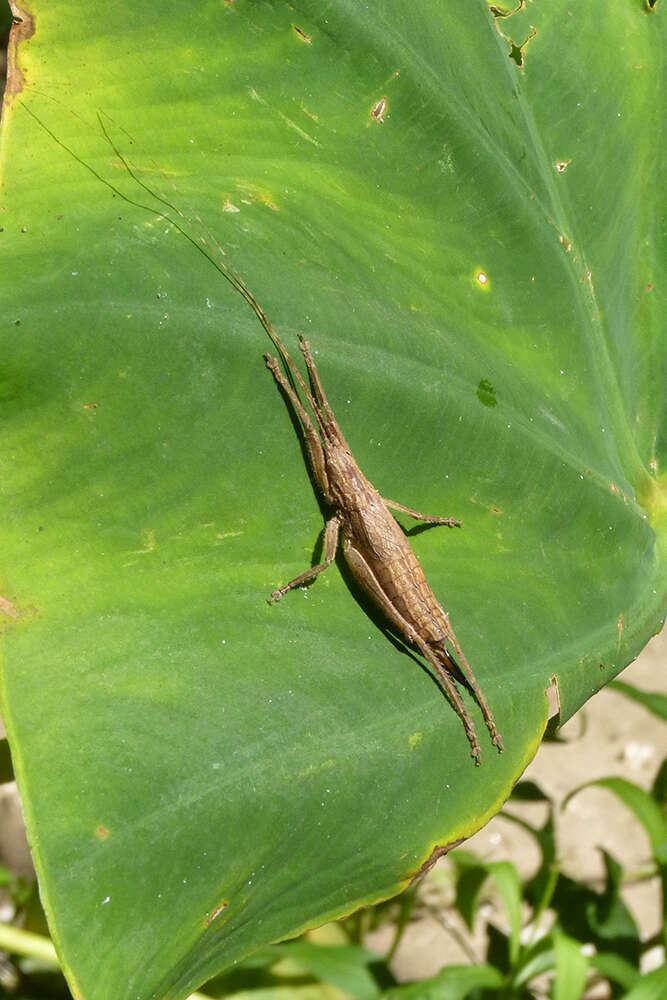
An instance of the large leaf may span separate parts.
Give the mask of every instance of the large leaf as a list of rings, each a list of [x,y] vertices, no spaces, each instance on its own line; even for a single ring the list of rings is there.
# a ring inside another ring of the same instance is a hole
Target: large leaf
[[[537,747],[546,722],[545,686],[556,674],[564,719],[632,659],[659,623],[665,599],[664,401],[657,290],[663,287],[657,209],[662,12],[627,2],[610,18],[605,4],[536,3],[508,18],[481,2],[332,4],[203,0],[199,3],[35,1],[18,28],[2,133],[2,547],[0,588],[5,629],[2,699],[46,909],[72,989],[85,999],[176,997],[264,943],[397,891],[448,844],[473,832],[497,809]],[[386,632],[341,566],[270,608],[267,594],[308,565],[322,520],[289,415],[261,359],[268,339],[245,303],[210,264],[215,247],[204,227],[213,231],[291,348],[304,330],[317,351],[324,383],[361,466],[385,494],[430,513],[460,515],[463,529],[417,532],[412,541],[493,707],[507,749],[497,757],[474,710],[485,756],[476,770],[461,725],[428,675]]]

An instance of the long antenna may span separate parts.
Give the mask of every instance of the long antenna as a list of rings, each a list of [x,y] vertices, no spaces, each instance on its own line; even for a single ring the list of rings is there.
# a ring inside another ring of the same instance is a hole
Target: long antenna
[[[209,228],[196,213],[192,212],[201,229],[208,239],[200,232],[198,242],[178,220],[192,227],[192,221],[170,200],[152,190],[135,171],[130,162],[115,143],[103,121],[102,114],[98,111],[97,116],[99,124],[105,138],[131,178],[154,199],[166,207],[170,211],[160,213],[160,218],[164,218],[203,254],[244,299],[250,306],[276,348],[287,363],[292,360],[276,330],[243,278],[233,265],[229,257]],[[305,389],[302,375],[291,363],[290,367],[296,373],[301,385]],[[172,218],[169,212],[175,213],[177,219]]]

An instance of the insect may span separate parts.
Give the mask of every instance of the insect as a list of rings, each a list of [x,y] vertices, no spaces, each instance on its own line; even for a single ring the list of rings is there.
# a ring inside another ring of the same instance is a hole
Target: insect
[[[454,681],[456,677],[472,690],[481,710],[494,745],[502,752],[502,741],[486,699],[463,652],[446,613],[433,593],[408,539],[390,512],[391,508],[424,522],[455,527],[462,523],[454,518],[428,516],[382,496],[361,471],[341,431],[324,391],[308,342],[301,336],[300,345],[305,360],[310,386],[273,329],[270,334],[313,414],[312,419],[296,390],[281,371],[277,358],[267,353],[265,361],[275,380],[290,402],[300,420],[316,484],[332,511],[324,530],[324,561],[304,571],[288,583],[273,592],[269,601],[277,602],[290,590],[314,579],[333,562],[341,536],[343,554],[356,580],[405,640],[416,647],[428,661],[462,722],[476,763],[481,763],[481,750],[474,724]],[[449,652],[452,647],[457,659]]]
[[[494,744],[500,752],[504,748],[490,708],[459,643],[448,616],[436,598],[405,535],[390,512],[391,508],[428,523],[453,526],[461,525],[455,518],[431,517],[382,497],[361,471],[341,431],[326,396],[307,341],[302,336],[300,343],[310,382],[310,388],[259,303],[214,236],[195,215],[203,231],[196,231],[196,238],[191,234],[187,217],[170,200],[154,193],[139,177],[110,136],[102,117],[97,115],[102,132],[134,181],[175,214],[160,213],[189,241],[202,252],[251,307],[310,406],[315,422],[310,416],[295,389],[282,372],[276,358],[266,353],[266,364],[293,407],[301,423],[316,485],[333,511],[325,527],[325,560],[308,569],[270,595],[272,603],[279,600],[291,589],[313,579],[333,562],[341,535],[343,553],[356,580],[405,640],[416,647],[431,665],[443,689],[462,722],[476,763],[481,763],[481,750],[475,727],[456,686],[455,679],[473,691]],[[381,122],[386,110],[386,97],[373,107],[371,114]]]

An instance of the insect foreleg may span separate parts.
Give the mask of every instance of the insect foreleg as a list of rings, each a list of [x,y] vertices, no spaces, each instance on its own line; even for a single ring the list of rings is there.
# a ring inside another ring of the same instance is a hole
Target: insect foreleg
[[[429,516],[387,498],[383,497],[383,500],[386,506],[394,510],[407,514],[415,519],[430,523],[441,525],[446,525],[452,527],[461,526],[462,521],[451,517],[446,517]]]
[[[326,523],[324,540],[325,554],[325,560],[316,566],[312,567],[300,574],[284,586],[274,591],[268,603],[278,602],[286,592],[293,588],[298,587],[317,576],[330,565],[334,558],[336,553],[338,542],[340,523],[340,516],[336,514]]]

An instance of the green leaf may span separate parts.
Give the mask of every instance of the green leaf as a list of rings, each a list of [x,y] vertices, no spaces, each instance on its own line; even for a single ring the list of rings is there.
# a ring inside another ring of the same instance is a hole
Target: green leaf
[[[580,1000],[585,990],[588,966],[588,958],[583,954],[581,943],[563,933],[553,933],[553,939],[555,958],[555,975],[552,985],[551,996],[553,1000]]]
[[[618,862],[606,851],[602,851],[607,875],[605,887],[601,893],[560,873],[557,865],[556,835],[552,808],[541,828],[536,828],[522,818],[503,809],[503,816],[534,836],[541,853],[541,862],[536,874],[524,885],[523,894],[534,908],[533,923],[549,905],[556,912],[558,927],[577,940],[594,943],[601,950],[613,949],[627,959],[638,961],[641,944],[639,930],[619,891],[622,872]]]
[[[476,915],[479,904],[481,891],[488,879],[489,874],[484,865],[477,857],[464,850],[458,850],[452,854],[451,859],[457,872],[455,907],[471,932],[473,928]]]
[[[659,804],[651,795],[639,786],[623,778],[610,777],[593,780],[579,787],[569,794],[564,801],[563,809],[573,796],[586,788],[594,786],[605,788],[614,794],[631,810],[646,832],[650,842],[652,855],[660,875],[662,894],[662,934],[667,945],[667,821]]]
[[[658,805],[651,795],[635,783],[619,777],[607,777],[593,780],[582,785],[572,791],[563,802],[563,808],[576,795],[586,788],[600,787],[608,790],[618,797],[625,806],[631,810],[646,832],[650,841],[652,852],[657,864],[664,865],[667,861],[667,825]]]
[[[516,785],[512,791],[510,799],[515,802],[542,802],[551,803],[550,797],[541,789],[537,783],[530,780],[521,780]]]
[[[552,935],[548,934],[523,950],[519,967],[515,970],[512,980],[512,986],[516,989],[521,986],[525,986],[533,979],[555,968],[555,954]]]
[[[372,1000],[380,994],[378,986],[367,967],[370,962],[377,961],[377,956],[365,949],[357,946],[328,946],[320,945],[304,940],[292,941],[281,946],[281,953],[293,959],[305,970],[319,980],[333,985],[359,1000]]]
[[[32,933],[5,923],[0,923],[0,946],[6,953],[14,955],[28,956],[41,962],[49,964],[57,964],[57,958],[52,942],[45,936]]]
[[[392,894],[496,812],[539,744],[546,722],[545,688],[555,674],[564,720],[631,660],[661,622],[666,597],[664,385],[658,290],[664,286],[660,220],[660,72],[665,20],[629,3],[610,18],[601,0],[572,9],[561,0],[496,20],[484,2],[336,4],[202,0],[187,10],[173,0],[84,5],[78,0],[34,0],[15,33],[0,145],[2,271],[0,504],[3,643],[0,693],[47,914],[71,989],[86,1000],[175,1000],[262,945]],[[269,342],[249,308],[210,263],[217,250],[210,229],[293,351],[299,330],[308,332],[333,406],[360,465],[383,493],[428,512],[462,516],[463,529],[420,531],[410,539],[491,704],[506,745],[496,756],[470,699],[484,760],[475,770],[462,726],[425,670],[389,635],[342,565],[270,608],[265,597],[309,565],[323,521],[289,414],[261,360]]]
[[[503,816],[533,836],[540,852],[540,864],[533,877],[522,887],[526,899],[532,903],[536,918],[549,906],[555,888],[562,878],[558,872],[556,834],[552,803],[536,784],[528,789],[529,800],[547,802],[549,806],[546,817],[541,827],[536,827],[522,817],[504,809]],[[529,782],[521,782],[524,784],[533,785]]]
[[[633,700],[642,705],[648,710],[664,721],[667,721],[667,695],[659,691],[646,691],[622,681],[616,680],[611,682],[610,687],[622,693]]]
[[[630,912],[620,897],[609,900],[606,892],[599,893],[582,883],[560,874],[550,903],[557,914],[559,928],[578,940],[595,944],[599,949],[614,950],[628,961],[637,962],[641,951],[641,942],[639,930]]]
[[[507,916],[509,927],[509,962],[513,967],[518,958],[520,943],[522,887],[518,872],[512,862],[483,862],[467,851],[461,850],[452,853],[452,860],[459,871],[456,887],[456,908],[468,926],[469,930],[473,929],[475,917],[480,901],[481,890],[489,878],[493,879],[494,887],[503,903]]]
[[[657,803],[663,813],[663,817],[667,819],[666,812],[667,814],[667,758],[664,758],[654,780],[651,792],[652,797]]]
[[[494,990],[502,988],[504,981],[498,970],[489,965],[450,965],[442,969],[436,976],[416,983],[395,987],[382,994],[384,1000],[463,1000],[475,989],[487,989]]]
[[[595,942],[604,941],[608,942],[617,941],[619,949],[627,945],[631,947],[639,943],[639,936],[637,927],[621,896],[621,883],[623,872],[621,865],[609,852],[601,848],[606,874],[606,883],[602,893],[590,892],[588,901],[585,908],[586,917]]]
[[[624,959],[615,954],[603,952],[591,955],[588,960],[591,967],[595,969],[611,982],[617,984],[625,990],[631,989],[640,979],[640,974],[637,969]]]
[[[484,866],[493,879],[498,893],[502,900],[507,915],[509,926],[509,958],[511,966],[514,966],[518,958],[520,945],[522,889],[520,877],[514,865],[510,862],[501,861],[499,862],[488,862]]]
[[[9,782],[14,780],[14,774],[10,751],[8,742],[6,738],[0,738],[0,784]]]
[[[667,987],[667,966],[664,965],[643,975],[636,985],[628,992],[624,995],[623,1000],[663,1000]]]

